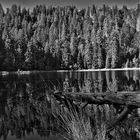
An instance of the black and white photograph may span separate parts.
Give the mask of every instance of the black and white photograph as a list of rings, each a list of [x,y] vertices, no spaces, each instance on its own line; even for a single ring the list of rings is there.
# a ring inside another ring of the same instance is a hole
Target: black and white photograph
[[[140,0],[0,0],[0,140],[140,140]]]

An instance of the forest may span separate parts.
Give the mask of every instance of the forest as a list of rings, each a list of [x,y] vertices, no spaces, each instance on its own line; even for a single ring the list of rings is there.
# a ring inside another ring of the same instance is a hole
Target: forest
[[[6,70],[6,71],[27,70],[50,70],[71,69],[75,70],[80,69],[122,68],[135,67],[140,67],[140,4],[137,5],[136,8],[128,8],[127,6],[119,7],[115,5],[111,7],[106,5],[99,7],[93,4],[93,5],[84,9],[79,9],[74,6],[57,7],[42,5],[38,5],[32,9],[21,8],[21,6],[14,4],[10,8],[4,9],[2,5],[0,5],[0,71]]]

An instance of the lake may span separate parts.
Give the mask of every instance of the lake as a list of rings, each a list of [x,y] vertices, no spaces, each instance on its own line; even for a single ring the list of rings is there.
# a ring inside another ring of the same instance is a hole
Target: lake
[[[103,72],[99,71],[91,72],[43,72],[34,74],[26,75],[8,74],[10,75],[0,76],[0,140],[13,140],[15,139],[28,140],[32,139],[37,140],[59,140],[72,139],[68,133],[68,129],[74,136],[74,134],[70,128],[70,122],[66,122],[69,124],[62,124],[63,119],[69,121],[66,117],[70,115],[68,111],[64,113],[67,109],[66,103],[60,101],[55,98],[51,92],[58,90],[66,92],[70,92],[99,93],[111,91],[115,92],[120,91],[140,91],[140,70],[133,71],[135,70],[131,71],[111,71]],[[135,138],[139,139],[140,119],[139,109],[135,109],[131,112],[129,114],[119,125],[113,126],[116,128],[105,138],[102,137],[105,132],[106,125],[111,124],[116,116],[118,116],[123,108],[123,106],[116,107],[112,105],[87,105],[80,114],[80,120],[84,113],[84,118],[89,118],[89,121],[87,122],[88,119],[82,119],[85,124],[83,125],[89,126],[89,124],[87,123],[91,122],[90,128],[86,126],[86,129],[92,131],[91,137],[97,139],[110,139],[116,134],[117,140],[122,139],[129,137]],[[72,125],[76,128],[76,133],[79,133],[77,126]],[[83,106],[80,102],[78,106]],[[61,116],[57,115],[61,113]],[[76,120],[74,118],[73,122]]]

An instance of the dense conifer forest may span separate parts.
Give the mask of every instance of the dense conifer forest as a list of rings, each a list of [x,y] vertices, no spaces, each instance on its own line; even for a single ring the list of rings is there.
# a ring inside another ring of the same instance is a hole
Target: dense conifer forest
[[[44,70],[67,69],[90,69],[113,68],[140,67],[140,4],[138,4],[137,7],[132,9],[125,6],[121,8],[116,6],[111,7],[106,5],[99,7],[93,5],[84,9],[79,9],[74,6],[56,7],[42,5],[38,5],[31,10],[30,9],[22,8],[17,5],[13,5],[5,10],[0,4],[0,70],[15,71],[19,69],[22,70]]]

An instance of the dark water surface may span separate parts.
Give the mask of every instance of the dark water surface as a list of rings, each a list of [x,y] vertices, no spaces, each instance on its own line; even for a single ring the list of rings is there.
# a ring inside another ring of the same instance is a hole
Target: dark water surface
[[[58,72],[59,73],[54,72],[50,72],[26,75],[20,75],[12,74],[5,76],[0,75],[0,140],[12,140],[16,139],[27,140],[33,139],[36,140],[63,140],[66,135],[66,132],[64,132],[59,121],[52,115],[55,109],[54,100],[50,94],[50,91],[55,90],[59,90],[69,92],[93,92],[120,91],[140,91],[140,71],[109,71],[107,72],[68,72],[64,73]],[[134,114],[138,117],[140,116],[138,111]]]

